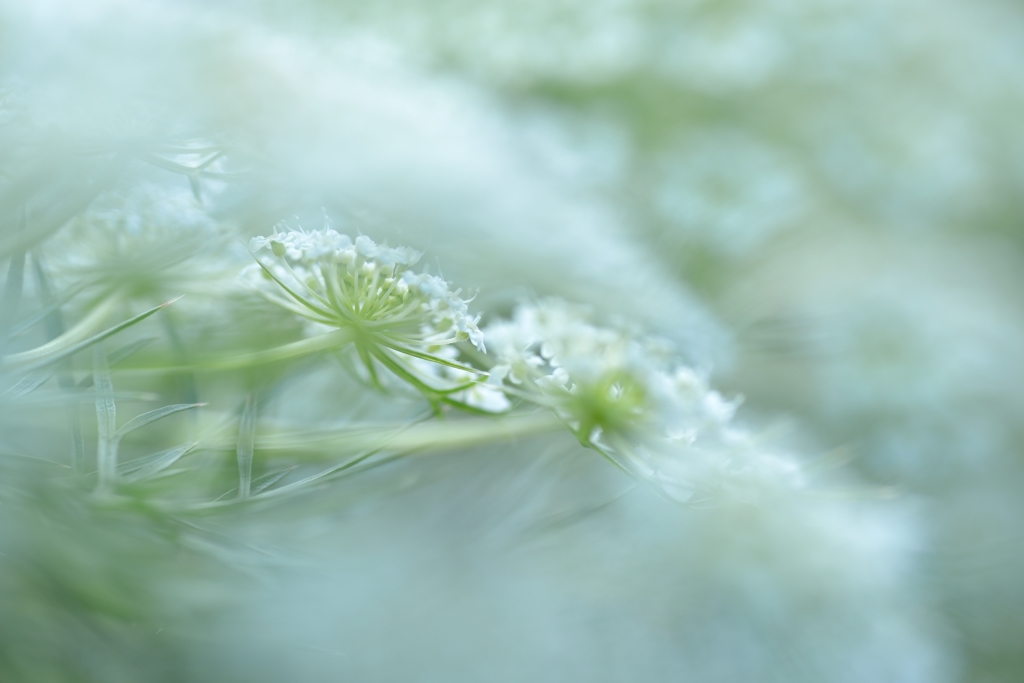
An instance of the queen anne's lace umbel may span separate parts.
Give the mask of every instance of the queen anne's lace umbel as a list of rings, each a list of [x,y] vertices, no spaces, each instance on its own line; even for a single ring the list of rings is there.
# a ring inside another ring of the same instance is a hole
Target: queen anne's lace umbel
[[[496,323],[488,327],[485,334],[499,362],[491,371],[491,382],[506,382],[514,390],[531,392],[562,414],[584,439],[590,439],[594,430],[627,434],[642,432],[693,442],[701,432],[726,428],[736,406],[711,389],[696,371],[676,363],[669,344],[637,335],[625,328],[593,323],[587,309],[550,298],[534,305],[519,306],[510,321]]]
[[[800,484],[800,469],[785,456],[766,453],[747,432],[733,425],[732,418],[739,401],[730,401],[709,387],[706,377],[677,361],[669,344],[641,336],[621,326],[594,324],[588,310],[553,298],[517,308],[511,320],[491,324],[484,333],[499,363],[490,372],[490,382],[528,400],[551,407],[585,444],[603,453],[638,477],[652,481],[675,498],[690,500],[696,492],[725,488],[791,487]]]
[[[225,280],[223,262],[229,237],[226,228],[211,217],[186,189],[165,187],[145,182],[129,191],[114,190],[101,195],[88,210],[77,216],[49,245],[45,253],[59,287],[92,286],[108,293],[115,292],[129,298],[159,299],[188,293],[191,301],[199,295],[220,290],[210,284]]]
[[[433,402],[473,406],[468,393],[483,373],[456,361],[457,354],[451,344],[467,342],[484,352],[483,336],[459,290],[451,291],[447,282],[439,277],[411,270],[422,254],[410,248],[379,245],[363,235],[354,239],[328,228],[311,231],[281,230],[270,236],[252,238],[249,248],[258,262],[248,267],[243,275],[263,297],[305,318],[319,331],[340,330],[343,342],[351,342],[368,379],[381,386],[395,377],[424,393]],[[445,372],[430,370],[443,365]]]
[[[249,279],[265,297],[312,321],[334,327],[349,327],[378,339],[388,346],[411,348],[439,346],[467,340],[482,351],[484,338],[477,325],[478,319],[469,315],[467,303],[459,296],[462,290],[450,291],[447,282],[436,276],[410,271],[422,255],[413,249],[378,245],[365,235],[352,239],[331,229],[308,231],[282,231],[270,236],[252,238],[249,247],[259,262],[248,269]]]

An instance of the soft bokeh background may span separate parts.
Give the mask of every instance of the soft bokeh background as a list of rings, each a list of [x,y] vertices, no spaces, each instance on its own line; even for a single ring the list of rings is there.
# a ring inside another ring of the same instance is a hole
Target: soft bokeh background
[[[338,230],[423,249],[433,270],[479,294],[473,306],[491,320],[525,297],[557,294],[668,337],[727,394],[745,396],[739,418],[821,474],[815,496],[693,509],[674,506],[629,481],[566,434],[425,454],[265,509],[210,518],[168,519],[144,503],[96,508],[71,485],[41,484],[36,468],[6,457],[0,523],[0,676],[8,680],[574,680],[1012,682],[1024,679],[1024,267],[1024,6],[1008,0],[535,0],[336,2],[0,2],[0,255],[9,274],[25,248],[46,264],[57,292],[85,279],[94,287],[63,307],[70,321],[85,313],[103,288],[125,287],[121,308],[133,312],[186,293],[149,332],[178,354],[191,347],[240,349],[294,331],[296,322],[254,311],[233,278],[249,258],[241,242],[283,220],[319,227],[325,212]],[[421,405],[363,391],[339,368],[305,364],[281,380],[263,414],[305,425],[415,416]],[[2,450],[68,462],[64,407],[4,402]],[[181,402],[198,397],[227,415],[266,377],[117,377],[116,386]],[[208,168],[220,176],[187,178],[159,161],[191,162],[200,143],[226,152]],[[124,208],[164,231],[132,244],[132,226],[105,216]],[[167,447],[192,424],[177,416],[153,441]],[[224,454],[205,455],[211,481],[230,481]],[[26,303],[43,294],[28,279]]]

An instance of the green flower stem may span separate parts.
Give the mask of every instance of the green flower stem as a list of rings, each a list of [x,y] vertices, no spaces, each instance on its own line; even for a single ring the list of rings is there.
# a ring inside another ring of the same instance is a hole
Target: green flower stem
[[[98,433],[97,460],[98,480],[96,491],[101,494],[108,494],[112,492],[117,473],[117,455],[119,443],[116,427],[116,405],[113,395],[113,387],[110,375],[106,353],[102,343],[94,346],[93,372],[96,395],[95,399]]]
[[[560,431],[565,427],[557,417],[545,411],[494,419],[483,418],[453,422],[429,422],[404,431],[387,443],[388,448],[405,452],[411,452],[444,448],[461,448]]]
[[[453,420],[434,420],[407,425],[377,424],[328,431],[312,432],[305,430],[264,432],[255,436],[254,447],[269,457],[304,453],[316,453],[326,457],[333,457],[341,453],[365,450],[369,448],[381,448],[391,452],[409,453],[413,452],[466,447],[555,432],[566,429],[564,423],[547,410],[487,418],[477,417]],[[237,436],[226,433],[205,439],[201,446],[212,449],[235,449]]]
[[[354,338],[348,330],[337,330],[331,332],[266,350],[244,354],[240,354],[220,359],[199,362],[197,366],[189,369],[227,370],[266,364],[297,358],[323,351],[339,349],[351,342]]]
[[[565,430],[565,426],[555,415],[542,411],[484,420],[476,418],[446,422],[435,421],[404,426],[379,425],[371,427],[314,434],[303,432],[256,436],[254,446],[268,456],[283,451],[290,455],[319,451],[324,457],[337,458],[347,454],[348,459],[306,479],[243,498],[239,497],[206,502],[188,503],[165,501],[151,501],[154,506],[167,512],[180,513],[200,513],[278,497],[306,489],[310,484],[341,476],[351,476],[364,470],[386,464],[414,453],[445,449],[461,448]],[[201,447],[213,450],[235,448],[226,438],[220,441],[207,440]]]
[[[126,368],[127,372],[170,372],[235,370],[293,359],[324,351],[340,349],[353,341],[353,335],[347,330],[337,330],[327,333],[265,350],[228,356],[199,359],[183,365],[160,365]]]

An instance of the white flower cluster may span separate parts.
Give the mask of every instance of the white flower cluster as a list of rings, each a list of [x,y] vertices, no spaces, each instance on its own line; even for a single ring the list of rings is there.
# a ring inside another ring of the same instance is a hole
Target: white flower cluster
[[[247,268],[247,276],[256,289],[267,298],[315,322],[338,328],[353,328],[399,350],[411,347],[431,347],[466,341],[483,350],[483,336],[477,325],[478,318],[470,316],[466,301],[459,297],[461,290],[450,291],[447,282],[438,277],[409,270],[420,258],[420,252],[404,247],[393,248],[375,244],[369,237],[359,236],[354,240],[331,229],[308,231],[291,230],[252,239],[249,247],[260,262]]]
[[[654,425],[659,435],[694,442],[702,431],[725,428],[736,406],[708,388],[706,381],[692,369],[675,363],[670,346],[655,339],[644,339],[622,327],[595,325],[586,308],[555,299],[548,299],[534,305],[518,306],[511,321],[495,323],[487,328],[485,336],[499,359],[491,373],[491,381],[497,383],[507,380],[513,389],[539,393],[544,401],[564,414],[574,426],[582,429],[581,438],[592,438],[591,430],[629,432],[637,428],[647,431]]]
[[[223,259],[228,242],[226,229],[208,214],[185,187],[168,187],[144,182],[129,192],[117,190],[106,193],[47,245],[46,255],[60,287],[97,285],[133,298],[165,298],[185,293],[210,293],[212,281],[224,279]]]
[[[507,392],[550,407],[569,425],[583,443],[613,457],[626,459],[622,464],[641,477],[655,481],[675,497],[689,499],[697,488],[720,488],[723,481],[786,481],[788,485],[798,484],[799,468],[785,457],[765,454],[749,434],[731,424],[738,401],[730,401],[709,387],[705,377],[675,359],[668,344],[639,336],[620,326],[594,325],[586,308],[550,298],[534,305],[518,306],[511,320],[491,324],[484,333],[499,361],[491,370],[489,382],[504,387]]]

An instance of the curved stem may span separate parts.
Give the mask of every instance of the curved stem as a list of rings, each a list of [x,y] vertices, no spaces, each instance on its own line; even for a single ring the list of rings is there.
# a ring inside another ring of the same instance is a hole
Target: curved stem
[[[216,359],[202,360],[184,367],[188,369],[223,370],[235,369],[272,363],[301,357],[322,351],[340,348],[353,341],[353,335],[347,330],[337,330],[324,334],[265,350]],[[169,368],[153,368],[162,371]]]
[[[110,315],[119,303],[117,296],[111,296],[92,309],[89,313],[70,329],[54,339],[38,347],[25,351],[8,355],[4,359],[4,366],[18,366],[40,360],[71,347],[76,344],[88,338],[103,328],[105,321]]]

